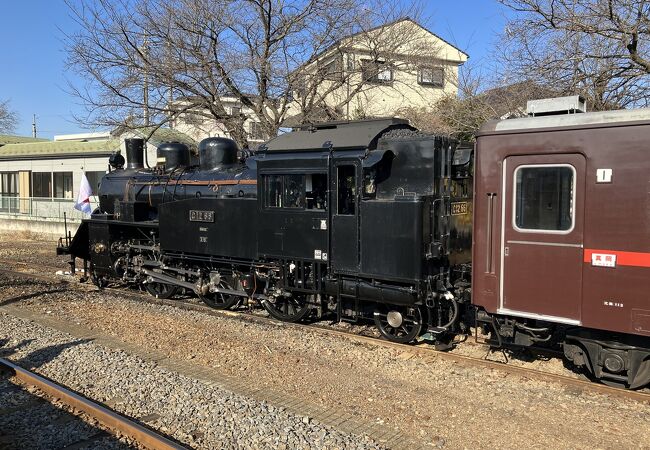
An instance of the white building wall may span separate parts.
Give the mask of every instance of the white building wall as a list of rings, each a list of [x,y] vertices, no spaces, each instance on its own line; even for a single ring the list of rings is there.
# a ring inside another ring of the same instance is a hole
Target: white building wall
[[[100,171],[106,172],[108,168],[108,156],[62,159],[46,159],[0,161],[0,172],[17,172],[21,171],[40,172],[72,172],[73,180],[73,199],[49,198],[32,198],[29,202],[29,215],[36,217],[63,218],[63,212],[69,218],[82,218],[83,214],[73,208],[78,195],[82,177],[85,172]],[[90,200],[93,210],[98,204],[98,198],[94,195]]]

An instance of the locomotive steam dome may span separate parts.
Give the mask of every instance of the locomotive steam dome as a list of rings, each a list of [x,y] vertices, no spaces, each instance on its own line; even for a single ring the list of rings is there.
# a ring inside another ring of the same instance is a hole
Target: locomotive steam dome
[[[237,163],[238,148],[236,142],[230,139],[221,137],[212,137],[204,139],[200,142],[198,147],[199,151],[200,165],[200,170],[213,170],[225,165],[231,165]]]
[[[190,165],[190,153],[189,148],[185,144],[177,142],[165,142],[158,146],[157,151],[157,166],[164,166],[166,171],[171,171],[179,168],[183,168]]]

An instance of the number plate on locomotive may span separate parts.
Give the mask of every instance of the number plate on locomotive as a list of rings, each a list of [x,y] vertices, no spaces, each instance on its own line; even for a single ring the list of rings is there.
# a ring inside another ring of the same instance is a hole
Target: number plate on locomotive
[[[189,221],[194,222],[201,222],[214,223],[214,211],[189,210]]]
[[[468,203],[466,202],[455,202],[451,203],[451,215],[460,215],[467,214],[468,212]]]

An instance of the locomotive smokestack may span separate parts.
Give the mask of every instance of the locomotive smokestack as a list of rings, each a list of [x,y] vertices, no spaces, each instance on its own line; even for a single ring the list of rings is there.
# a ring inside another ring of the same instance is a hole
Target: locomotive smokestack
[[[136,170],[144,168],[143,160],[144,154],[144,140],[140,138],[132,138],[128,139],[125,139],[126,152],[127,160],[127,169],[131,169]]]

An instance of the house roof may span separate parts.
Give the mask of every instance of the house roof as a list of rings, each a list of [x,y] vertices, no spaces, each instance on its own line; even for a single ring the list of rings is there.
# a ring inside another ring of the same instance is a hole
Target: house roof
[[[398,23],[408,21],[424,30],[428,33],[456,50],[468,59],[469,55],[451,43],[415,21],[409,17],[403,17],[387,23],[379,25],[368,30],[360,31],[344,37],[336,41],[331,45],[318,53],[300,66],[300,67],[304,67],[319,59],[331,50],[340,46],[346,41],[362,34],[371,32],[392,26]]]
[[[49,141],[8,144],[0,147],[0,159],[36,159],[69,156],[81,157],[88,156],[95,156],[108,155],[113,152],[120,149],[120,139],[107,139],[109,140],[85,141]]]
[[[44,142],[48,139],[20,136],[10,135],[0,135],[0,146],[11,144],[23,143],[34,142]]]
[[[157,146],[164,142],[179,142],[188,145],[188,147],[192,148],[196,147],[197,143],[196,141],[186,134],[177,130],[169,128],[143,127],[133,129],[123,128],[119,128],[113,132],[113,136],[122,136],[129,133],[132,133],[138,136],[145,138],[151,135],[147,141],[155,146]]]

